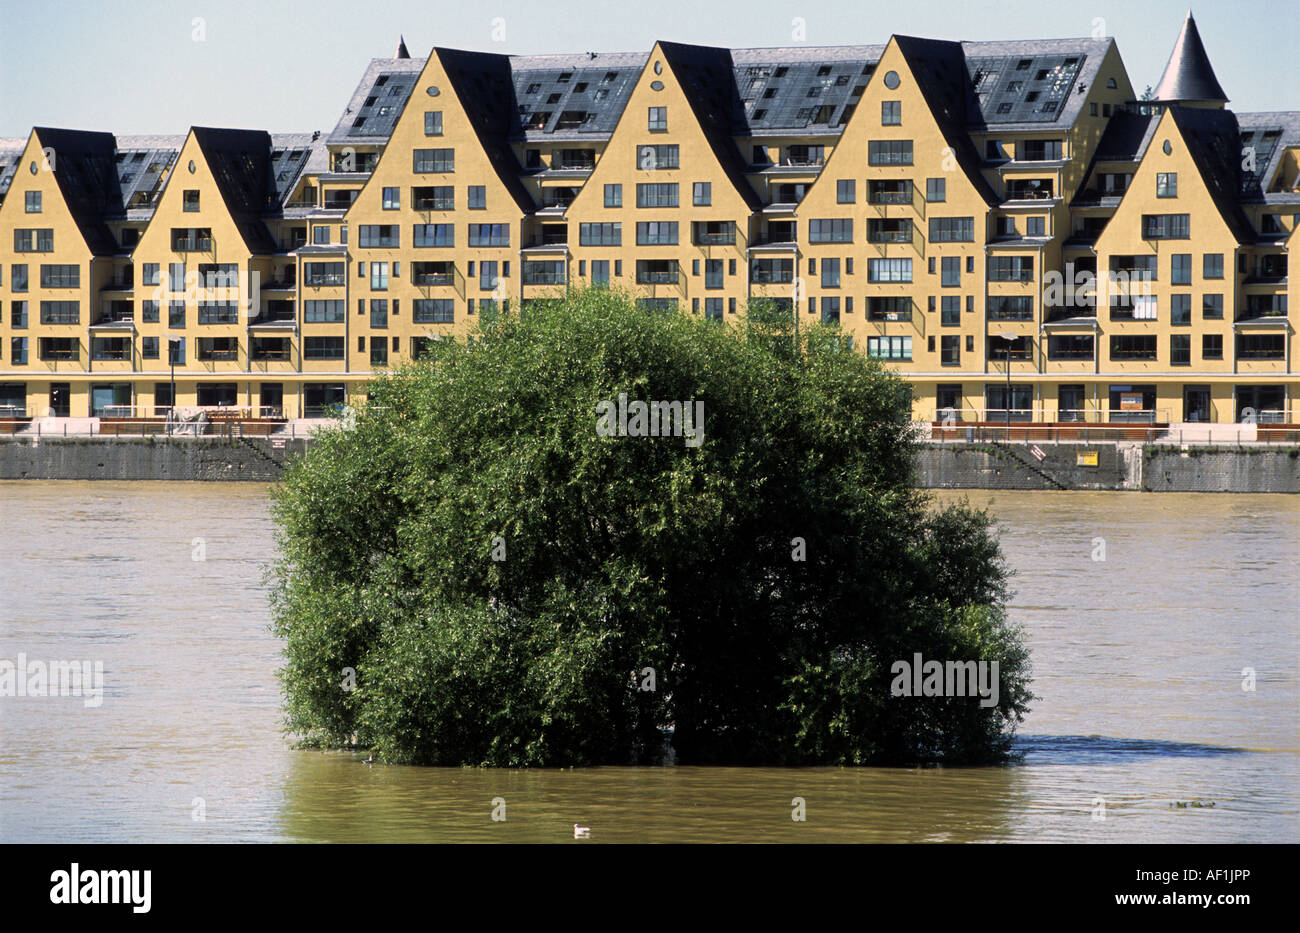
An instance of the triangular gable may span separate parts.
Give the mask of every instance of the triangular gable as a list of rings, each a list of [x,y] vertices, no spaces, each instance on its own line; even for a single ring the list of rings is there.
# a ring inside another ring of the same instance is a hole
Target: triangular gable
[[[278,211],[279,206],[271,176],[270,153],[272,142],[270,135],[263,131],[239,130],[192,127],[191,134],[198,146],[217,186],[229,214],[249,251],[255,254],[274,253],[277,245],[262,219],[267,212]]]
[[[40,150],[52,150],[51,167],[64,203],[75,222],[88,249],[95,256],[113,255],[118,251],[116,242],[104,221],[105,215],[120,211],[121,197],[114,161],[116,143],[113,134],[42,127],[33,128],[31,136]]]

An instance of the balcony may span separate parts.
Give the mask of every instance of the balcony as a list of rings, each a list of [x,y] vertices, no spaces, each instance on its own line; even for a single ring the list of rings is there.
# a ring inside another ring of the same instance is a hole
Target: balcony
[[[540,286],[561,285],[565,284],[566,278],[564,272],[560,271],[525,271],[523,278],[523,284]]]
[[[875,205],[906,205],[912,202],[911,182],[904,181],[870,181],[868,188],[868,203]]]
[[[173,238],[171,247],[173,252],[183,253],[190,252],[208,253],[212,251],[212,240],[210,236],[206,237],[199,236],[193,237],[183,237]]]
[[[1016,179],[1006,181],[1006,201],[1027,201],[1052,199],[1054,195],[1054,184],[1052,179],[1037,179],[1023,180]]]
[[[435,286],[449,286],[455,284],[455,277],[454,273],[439,273],[431,272],[429,273],[416,273],[412,275],[412,284],[418,287]]]

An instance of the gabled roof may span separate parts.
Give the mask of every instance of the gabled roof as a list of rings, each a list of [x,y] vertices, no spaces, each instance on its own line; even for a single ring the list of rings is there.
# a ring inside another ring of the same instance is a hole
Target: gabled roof
[[[744,136],[778,135],[783,131],[806,135],[822,132],[838,134],[849,119],[869,81],[885,46],[845,46],[826,48],[800,47],[732,50],[731,57],[734,64],[732,79],[743,107],[741,118],[732,129],[733,134]]]
[[[1241,174],[1240,129],[1235,115],[1229,111],[1173,106],[1168,109],[1215,204],[1239,243],[1248,244],[1255,241],[1255,230],[1240,206]]]
[[[1160,121],[1160,114],[1145,114],[1119,110],[1112,115],[1083,176],[1085,182],[1092,179],[1098,163],[1106,162],[1135,164],[1141,161]],[[1101,195],[1093,188],[1080,187],[1072,203],[1073,207],[1117,206],[1121,198],[1118,194]]]
[[[1189,11],[1160,80],[1154,91],[1154,99],[1163,102],[1215,102],[1226,103],[1228,99],[1216,78],[1192,15]]]
[[[250,252],[263,254],[276,251],[276,244],[262,220],[266,213],[278,210],[279,204],[271,173],[272,136],[262,131],[193,127],[191,131],[212,173],[225,205]]]
[[[677,78],[698,124],[710,146],[718,163],[751,210],[761,210],[762,201],[744,176],[747,167],[731,138],[731,127],[743,118],[743,109],[731,78],[735,67],[728,49],[660,42],[659,46],[669,67]]]
[[[985,202],[991,206],[1000,203],[997,195],[982,174],[980,157],[965,129],[968,97],[963,49],[960,43],[895,35],[894,40],[908,65],[944,138],[967,177]]]
[[[409,59],[379,58],[371,60],[336,126],[327,139],[327,143],[339,145],[360,144],[381,144],[388,139],[413,89],[419,74],[423,69],[426,59]]]
[[[435,52],[495,172],[522,212],[531,212],[536,208],[533,198],[519,177],[521,168],[509,143],[514,117],[514,97],[508,56],[437,48]]]
[[[553,55],[509,56],[513,84],[515,117],[511,137],[529,140],[602,138],[611,135],[648,59],[648,53],[588,53]]]
[[[1241,132],[1241,145],[1243,150],[1253,150],[1255,171],[1243,171],[1242,195],[1245,200],[1270,203],[1296,204],[1300,198],[1292,189],[1300,180],[1296,178],[1282,178],[1282,192],[1264,190],[1266,185],[1273,182],[1287,150],[1300,148],[1300,111],[1238,113],[1237,117]]]
[[[53,172],[63,198],[88,247],[94,255],[111,255],[117,252],[117,245],[104,221],[105,216],[116,212],[121,203],[121,194],[114,161],[116,143],[113,134],[107,133],[36,127],[33,132],[41,147],[54,149]]]
[[[1071,127],[1080,115],[1088,91],[1096,79],[1106,55],[1114,45],[1114,39],[1075,38],[1071,39],[962,42],[972,104],[966,116],[966,124],[971,130],[985,127],[1011,131],[1025,131]]]

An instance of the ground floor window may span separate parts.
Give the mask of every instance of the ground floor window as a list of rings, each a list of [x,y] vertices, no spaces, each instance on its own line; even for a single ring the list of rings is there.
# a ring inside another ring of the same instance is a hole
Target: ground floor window
[[[1235,388],[1236,422],[1277,423],[1286,421],[1286,390],[1284,385],[1237,385]]]
[[[1068,422],[1084,421],[1086,416],[1084,409],[1085,401],[1085,387],[1081,384],[1062,384],[1058,389],[1058,402],[1057,421]]]
[[[0,417],[25,417],[27,408],[26,399],[26,383],[0,383]]]
[[[259,389],[260,412],[258,417],[267,418],[283,418],[283,401],[284,389],[282,383],[261,383]]]
[[[197,388],[197,406],[204,407],[233,406],[237,403],[237,383],[198,383]]]
[[[1155,411],[1156,389],[1154,385],[1124,385],[1109,385],[1109,420],[1116,422],[1152,422],[1157,420]]]
[[[330,384],[307,383],[303,385],[304,417],[312,418],[337,417],[341,408],[347,403],[344,384],[328,383]]]
[[[92,417],[129,417],[131,413],[131,404],[132,398],[131,387],[129,383],[91,385],[90,394],[90,413]]]
[[[1026,384],[1011,384],[1010,389],[1010,420],[1014,422],[1024,422],[1031,421],[1033,416],[1033,386]],[[986,420],[993,422],[1006,422],[1008,418],[1008,386],[1004,383],[985,385]]]

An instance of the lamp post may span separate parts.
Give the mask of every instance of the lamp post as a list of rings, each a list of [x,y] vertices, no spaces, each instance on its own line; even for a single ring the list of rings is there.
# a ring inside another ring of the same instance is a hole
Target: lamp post
[[[1006,356],[1006,385],[1004,399],[1004,403],[1006,411],[1006,438],[1009,443],[1011,436],[1011,372],[1010,368],[1011,358],[1011,346],[1017,335],[1009,331],[1003,331],[998,336],[1005,342]]]

